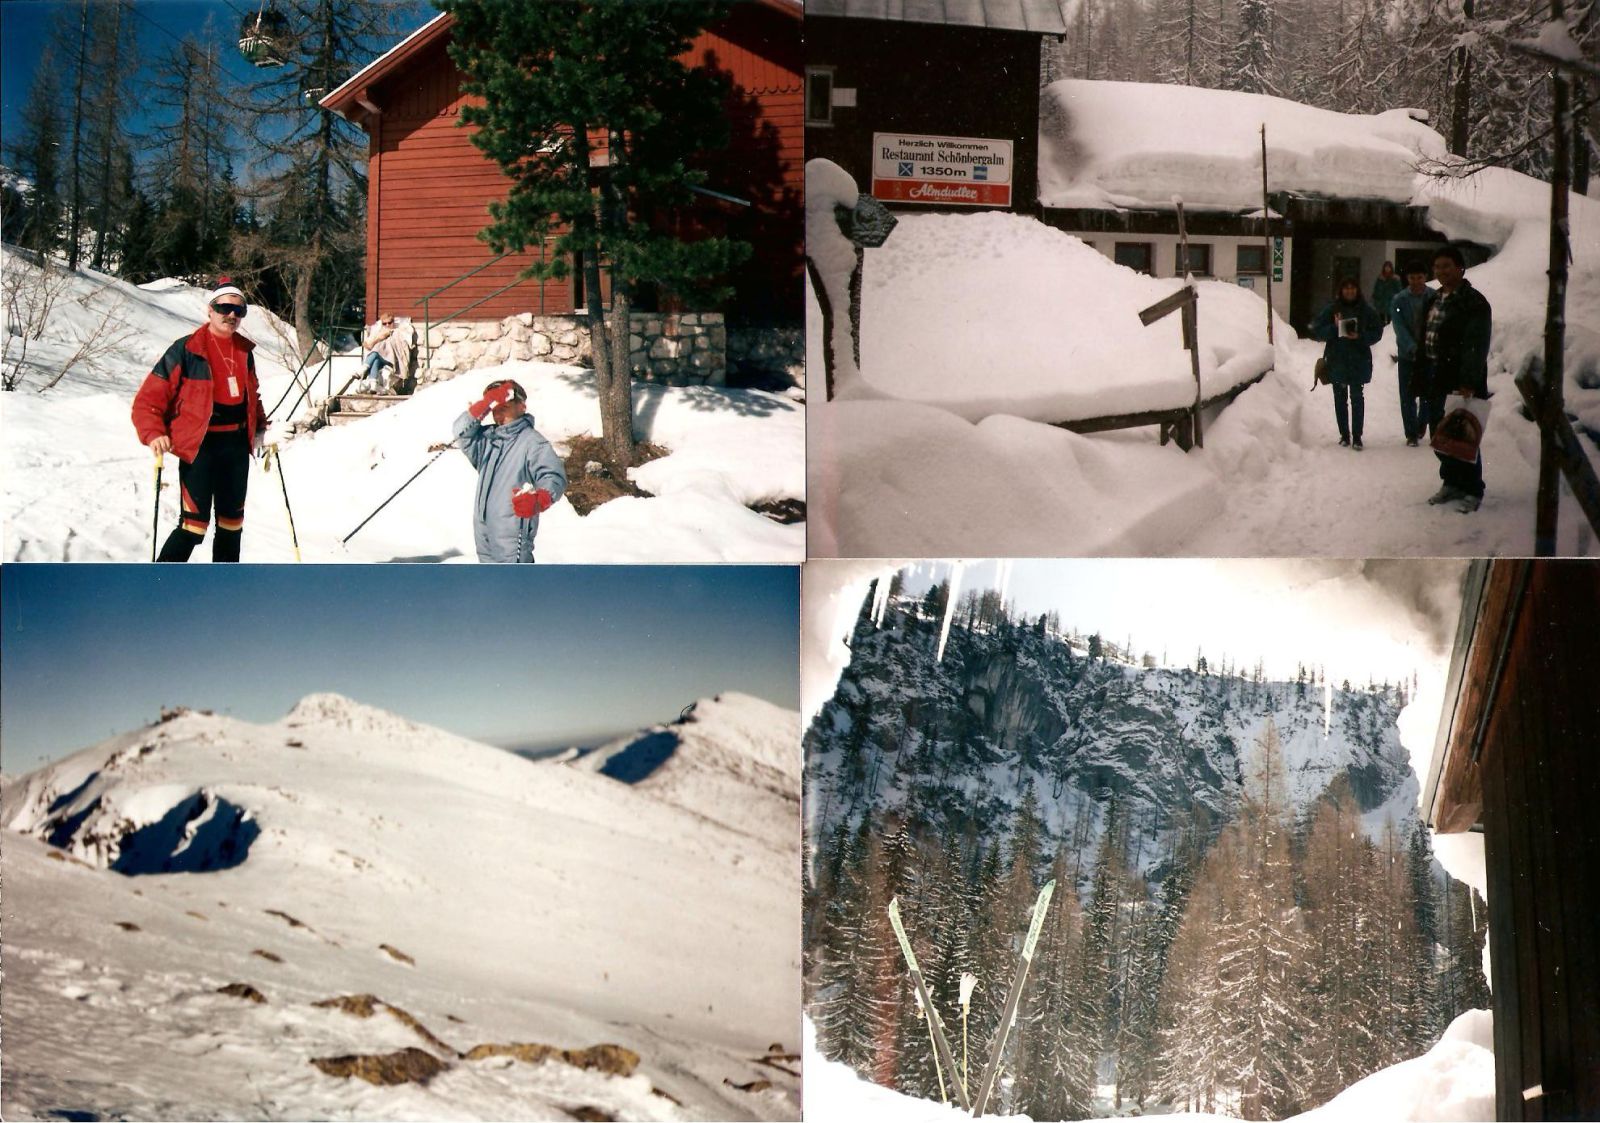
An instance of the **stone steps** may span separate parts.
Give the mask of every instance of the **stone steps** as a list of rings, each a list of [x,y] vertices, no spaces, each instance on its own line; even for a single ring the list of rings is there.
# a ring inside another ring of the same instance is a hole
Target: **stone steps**
[[[328,424],[342,424],[372,416],[400,402],[409,400],[409,395],[352,393],[337,395],[326,407],[325,419]]]

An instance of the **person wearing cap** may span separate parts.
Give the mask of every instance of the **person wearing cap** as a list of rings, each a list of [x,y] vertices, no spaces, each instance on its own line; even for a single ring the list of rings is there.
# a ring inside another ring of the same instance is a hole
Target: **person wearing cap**
[[[185,562],[206,534],[214,507],[216,524],[212,553],[213,562],[238,562],[240,555],[249,464],[252,450],[259,454],[268,422],[261,403],[253,355],[254,343],[238,331],[248,307],[240,289],[224,277],[207,296],[207,322],[170,345],[147,376],[132,403],[132,421],[139,438],[157,457],[171,451],[179,460],[181,506],[179,523],[163,544],[157,561]]]
[[[480,474],[474,500],[475,541],[480,562],[532,562],[534,541],[540,514],[563,496],[567,482],[562,461],[548,441],[534,427],[533,418],[527,414],[525,390],[513,380],[496,380],[486,387],[482,398],[457,417],[454,429],[456,442]],[[491,415],[493,424],[484,424],[485,415]]]

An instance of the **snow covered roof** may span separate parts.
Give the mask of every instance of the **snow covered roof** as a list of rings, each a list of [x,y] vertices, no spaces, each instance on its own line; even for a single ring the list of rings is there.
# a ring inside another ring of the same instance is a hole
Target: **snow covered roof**
[[[1262,126],[1266,131],[1268,191],[1305,197],[1376,200],[1410,205],[1417,190],[1419,162],[1446,155],[1444,139],[1404,108],[1373,115],[1338,113],[1267,95],[1159,84],[1074,80],[1053,82],[1041,95],[1040,150],[1040,200],[1045,206],[1067,208],[1169,209],[1176,196],[1191,210],[1257,210],[1262,204]]]
[[[1067,30],[1059,0],[806,0],[806,15],[975,27],[1061,35]]]

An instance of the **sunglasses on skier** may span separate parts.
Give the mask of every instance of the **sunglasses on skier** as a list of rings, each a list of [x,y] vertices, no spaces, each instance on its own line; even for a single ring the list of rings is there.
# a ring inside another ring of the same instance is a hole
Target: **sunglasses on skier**
[[[211,305],[213,310],[224,316],[231,315],[241,318],[245,317],[247,310],[246,306],[241,304],[227,303],[219,303]]]

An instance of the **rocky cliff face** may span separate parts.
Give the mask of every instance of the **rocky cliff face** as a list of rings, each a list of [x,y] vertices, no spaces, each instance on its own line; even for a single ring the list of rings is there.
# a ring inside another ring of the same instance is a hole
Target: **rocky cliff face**
[[[1112,796],[1119,796],[1137,832],[1151,841],[1141,864],[1159,880],[1162,832],[1202,810],[1214,825],[1233,815],[1251,755],[1270,722],[1281,738],[1290,802],[1302,813],[1340,776],[1347,778],[1374,835],[1390,820],[1402,827],[1415,815],[1416,781],[1395,729],[1402,696],[1396,687],[1326,690],[1310,682],[1276,682],[1089,658],[1083,648],[1031,626],[953,627],[943,662],[936,662],[937,623],[923,617],[914,601],[893,604],[882,628],[863,622],[852,637],[853,657],[836,694],[807,733],[807,816],[812,832],[824,832],[869,810],[903,810],[938,830],[979,830],[1002,838],[1025,791],[1031,787],[1052,842],[1091,845]]]

